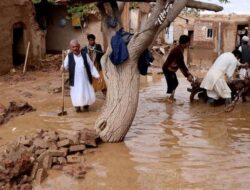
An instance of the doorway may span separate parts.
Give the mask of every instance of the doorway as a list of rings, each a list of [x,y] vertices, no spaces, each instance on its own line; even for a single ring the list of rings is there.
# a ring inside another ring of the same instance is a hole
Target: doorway
[[[15,23],[13,26],[13,42],[12,49],[13,65],[16,66],[23,64],[25,59],[25,51],[24,34],[24,29],[25,31],[24,24],[22,23]]]
[[[238,25],[237,28],[236,44],[236,48],[240,46],[241,44],[241,40],[244,35],[246,35],[247,37],[248,33],[248,24],[241,24],[243,25]]]

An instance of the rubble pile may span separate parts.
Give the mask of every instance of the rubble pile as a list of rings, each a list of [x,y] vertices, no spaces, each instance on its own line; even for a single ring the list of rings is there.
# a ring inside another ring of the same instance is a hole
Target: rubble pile
[[[0,190],[32,190],[33,186],[41,184],[48,175],[47,171],[51,169],[60,170],[76,178],[84,178],[87,167],[85,161],[85,155],[89,148],[93,148],[97,147],[97,143],[98,135],[92,130],[88,129],[84,129],[80,131],[76,131],[60,132],[44,130],[39,130],[33,135],[29,137],[25,136],[21,136],[17,141],[8,145],[5,152],[1,155],[0,162]]]
[[[12,118],[20,115],[24,115],[25,113],[35,111],[35,109],[30,105],[26,102],[21,102],[19,103],[15,102],[11,102],[10,101],[9,106],[7,109],[2,106],[0,110],[0,125],[1,125],[7,122]]]
[[[44,72],[51,71],[55,71],[60,69],[62,62],[62,58],[60,53],[60,55],[58,54],[54,55],[50,54],[47,54],[45,59],[42,59],[39,66],[37,63],[35,70],[40,70]]]

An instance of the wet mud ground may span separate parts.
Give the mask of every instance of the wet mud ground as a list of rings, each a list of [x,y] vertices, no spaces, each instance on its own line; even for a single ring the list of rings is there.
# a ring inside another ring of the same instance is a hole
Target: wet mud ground
[[[190,105],[189,94],[186,89],[190,86],[185,79],[181,78],[176,94],[177,101],[172,105],[166,104],[165,99],[166,86],[164,77],[154,75],[147,78],[142,84],[138,109],[134,122],[123,143],[113,144],[101,144],[95,153],[89,155],[87,161],[91,167],[84,180],[76,180],[59,172],[52,172],[42,186],[34,188],[38,190],[100,190],[218,190],[248,190],[250,185],[249,179],[250,175],[250,103],[238,103],[232,113],[225,113],[223,107],[211,107],[203,103],[196,101]],[[97,93],[97,100],[88,113],[76,113],[71,106],[70,98],[66,97],[65,107],[69,115],[58,118],[57,113],[61,112],[61,95],[51,93],[55,88],[60,87],[60,73],[53,72],[49,73],[37,72],[28,74],[25,79],[14,82],[0,78],[1,103],[7,106],[9,101],[26,101],[38,110],[12,119],[0,127],[0,149],[3,149],[5,144],[23,134],[30,134],[38,128],[49,129],[80,129],[84,127],[92,128],[97,117],[104,99],[101,93]]]

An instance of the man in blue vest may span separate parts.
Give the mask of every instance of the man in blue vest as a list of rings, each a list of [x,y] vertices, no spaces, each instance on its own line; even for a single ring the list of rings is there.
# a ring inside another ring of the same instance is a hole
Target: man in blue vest
[[[75,107],[77,113],[81,111],[81,107],[83,107],[84,111],[87,111],[90,105],[94,103],[96,98],[95,97],[95,93],[92,84],[92,77],[99,79],[99,74],[97,70],[93,64],[87,53],[80,50],[80,46],[79,42],[75,39],[74,39],[70,41],[70,48],[71,52],[67,55],[64,61],[64,63],[62,67],[62,70],[68,70],[69,72],[70,94],[73,106]]]

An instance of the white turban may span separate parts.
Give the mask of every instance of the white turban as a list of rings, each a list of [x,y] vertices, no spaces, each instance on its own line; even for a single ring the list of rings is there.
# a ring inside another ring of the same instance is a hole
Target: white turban
[[[242,41],[247,42],[249,41],[249,37],[247,36],[243,36],[242,39]]]

